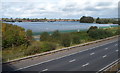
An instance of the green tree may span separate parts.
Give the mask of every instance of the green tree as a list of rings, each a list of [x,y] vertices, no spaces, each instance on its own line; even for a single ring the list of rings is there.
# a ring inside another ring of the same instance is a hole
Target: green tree
[[[105,24],[112,23],[114,21],[110,19],[100,19],[99,16],[96,20],[96,23],[101,24]]]
[[[118,24],[118,21],[113,21],[113,24]]]
[[[16,25],[9,24],[5,23],[2,23],[2,45],[3,49],[10,47],[18,46],[23,44],[26,45],[27,45],[28,41],[29,42],[26,38],[26,34],[25,29]]]
[[[96,20],[96,23],[100,23],[100,19],[99,16]]]
[[[88,17],[84,16],[80,18],[80,22],[83,23],[93,23],[94,22],[94,18],[92,17]]]

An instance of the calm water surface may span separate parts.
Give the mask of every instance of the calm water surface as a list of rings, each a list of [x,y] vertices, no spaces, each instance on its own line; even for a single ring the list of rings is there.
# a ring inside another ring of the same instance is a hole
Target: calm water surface
[[[62,33],[62,31],[65,32],[63,31],[69,32],[82,30],[86,30],[90,28],[88,27],[94,26],[101,27],[99,28],[106,27],[113,27],[118,25],[116,24],[102,24],[88,23],[73,22],[14,22],[16,23],[12,23],[10,24],[14,24],[22,27],[26,29],[27,31],[27,29],[31,29],[34,33],[40,33],[46,31],[47,32],[51,32],[57,30],[61,31]]]

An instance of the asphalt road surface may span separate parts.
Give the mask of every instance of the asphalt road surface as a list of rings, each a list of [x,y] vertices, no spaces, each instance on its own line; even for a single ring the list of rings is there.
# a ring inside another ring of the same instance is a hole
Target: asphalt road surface
[[[118,54],[119,50],[118,46],[118,42],[117,40],[119,39],[112,39],[110,40],[109,40],[98,43],[93,44],[75,48],[68,51],[59,52],[54,54],[49,55],[38,58],[30,59],[22,61],[8,65],[3,65],[2,68],[3,66],[3,71],[20,71],[20,72],[21,73],[21,71],[28,71],[30,71],[26,73],[34,72],[35,73],[35,71],[40,73],[40,72],[44,72],[55,71],[53,72],[49,72],[52,73],[58,73],[60,72],[58,71],[63,71],[61,72],[59,73],[64,73],[63,72],[64,71],[69,71],[75,73],[73,72],[79,71],[76,73],[80,73],[81,70],[82,71],[92,71],[91,73],[97,72],[99,71],[111,63],[118,59]],[[67,73],[68,72],[64,72],[65,73]],[[82,73],[84,72],[81,72]]]
[[[45,62],[37,64],[24,68],[19,69],[18,71],[37,71],[41,72],[48,71],[98,71],[100,70],[114,61],[118,59],[118,42],[116,41],[112,42],[110,42],[94,48],[88,49],[90,50],[83,51],[73,54],[60,58],[52,60],[52,61]]]

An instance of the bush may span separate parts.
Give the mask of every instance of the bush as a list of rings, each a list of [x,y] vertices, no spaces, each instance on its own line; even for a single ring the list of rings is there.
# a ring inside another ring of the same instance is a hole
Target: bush
[[[57,30],[56,32],[55,30],[51,36],[51,41],[55,42],[59,42],[61,38],[61,33]]]
[[[72,38],[72,44],[79,44],[80,42],[80,36],[76,35],[73,35]]]
[[[33,36],[32,30],[28,29],[26,32],[27,40],[29,41],[33,41],[33,39],[32,34]]]
[[[120,35],[120,27],[118,27],[116,33],[115,31],[115,35]]]
[[[38,53],[49,51],[56,49],[56,44],[54,44],[50,42],[34,42],[33,44],[26,49],[25,54],[26,55],[32,55]]]
[[[111,32],[107,30],[99,29],[95,29],[97,30],[90,30],[88,34],[91,38],[96,39],[101,39],[112,36],[113,35],[112,32]]]
[[[69,34],[63,34],[61,38],[61,45],[65,47],[69,47],[71,44],[71,38]]]
[[[41,43],[39,42],[34,42],[32,45],[27,48],[24,54],[27,55],[32,55],[38,53],[42,52],[41,51]]]
[[[87,32],[88,34],[90,30],[95,30],[99,28],[96,26],[91,26]]]
[[[105,33],[107,37],[109,37],[113,36],[113,33],[111,31],[107,30],[105,30]]]
[[[48,41],[50,37],[51,36],[47,33],[49,32],[43,32],[40,36],[40,41]]]
[[[43,43],[42,43],[41,47],[41,51],[44,52],[54,50],[56,49],[56,44],[49,42],[45,42]]]

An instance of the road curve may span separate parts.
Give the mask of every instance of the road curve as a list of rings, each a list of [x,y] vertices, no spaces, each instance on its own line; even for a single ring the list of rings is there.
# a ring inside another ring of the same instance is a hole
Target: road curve
[[[61,58],[47,62],[39,64],[24,68],[19,69],[19,71],[37,71],[41,72],[46,71],[98,71],[109,64],[118,59],[118,45],[117,47],[118,43],[117,42],[114,42],[106,44],[105,45],[94,48],[81,52],[79,52],[75,54],[71,55]]]
[[[54,71],[54,72],[55,73],[55,71],[95,71],[94,72],[98,71],[108,65],[114,61],[118,59],[118,43],[115,39],[114,41],[109,41],[111,42],[104,43],[101,45],[98,46],[94,45],[94,44],[92,45],[97,47],[89,48],[87,49],[89,50],[79,51],[74,53],[63,57],[53,59],[53,60],[46,61],[44,62],[40,62],[36,64],[34,64],[27,66],[19,68],[13,69],[15,71],[36,71],[43,72]],[[12,69],[8,69],[3,66],[3,71],[12,71]],[[27,64],[27,61],[24,62]]]

